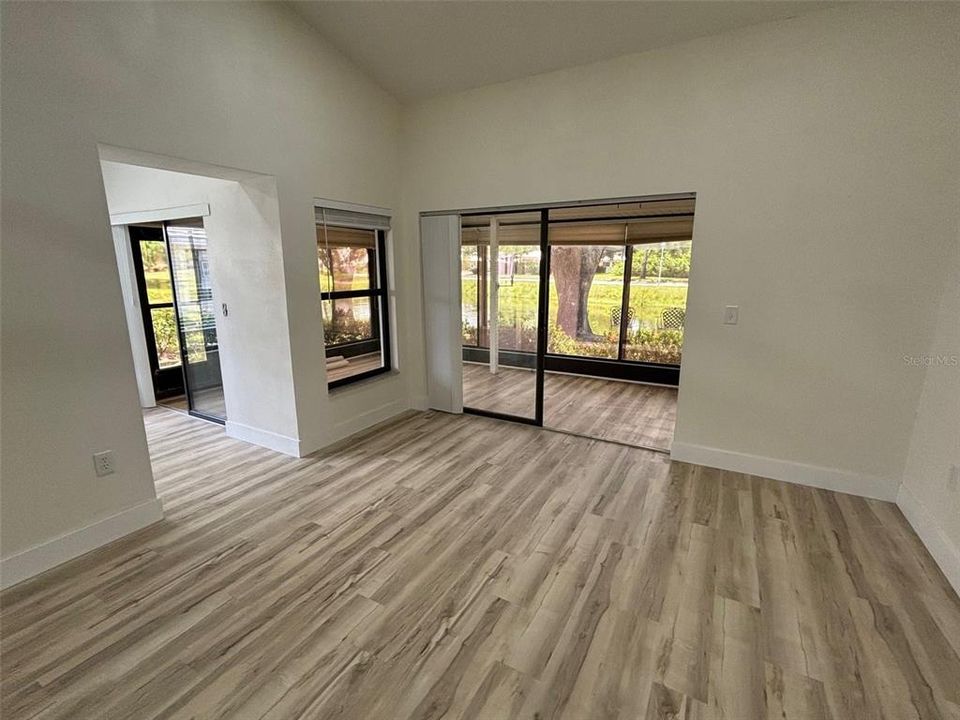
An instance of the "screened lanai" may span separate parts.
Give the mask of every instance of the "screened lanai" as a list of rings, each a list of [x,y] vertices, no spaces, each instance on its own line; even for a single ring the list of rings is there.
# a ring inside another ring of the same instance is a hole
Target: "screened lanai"
[[[465,407],[489,413],[536,418],[538,405],[536,371],[538,350],[542,350],[543,382],[540,414],[545,425],[631,444],[670,448],[684,336],[695,198],[678,198],[529,209],[510,212],[462,214],[461,219],[461,284]]]

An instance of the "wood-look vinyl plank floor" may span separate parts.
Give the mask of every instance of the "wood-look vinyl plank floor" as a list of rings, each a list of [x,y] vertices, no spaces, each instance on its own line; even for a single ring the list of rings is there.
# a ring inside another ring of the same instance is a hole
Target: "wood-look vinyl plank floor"
[[[194,399],[196,408],[202,412],[220,418],[226,418],[226,412],[223,388],[219,386],[212,388],[194,391]],[[189,412],[189,405],[186,395],[181,395],[158,400],[156,404],[185,413]]]
[[[669,450],[672,444],[676,419],[677,392],[676,388],[550,373],[546,373],[544,384],[544,425],[549,428],[572,432],[594,438],[659,449]]]
[[[463,403],[465,407],[501,413],[533,419],[535,413],[536,380],[534,371],[509,368],[500,368],[497,374],[490,373],[487,365],[464,362],[463,367]]]
[[[675,388],[546,372],[544,384],[544,426],[548,428],[641,447],[669,450],[672,444],[676,419],[677,389]],[[535,413],[535,375],[533,371],[501,367],[496,375],[491,374],[487,366],[474,363],[463,363],[463,400],[466,407],[533,418]]]
[[[0,594],[0,705],[5,718],[210,718],[491,719],[713,718],[956,719],[960,710],[960,602],[895,505],[671,461],[661,454],[483,418],[414,413],[326,454],[297,460],[228,438],[221,427],[161,408],[145,412],[149,445],[166,520]]]

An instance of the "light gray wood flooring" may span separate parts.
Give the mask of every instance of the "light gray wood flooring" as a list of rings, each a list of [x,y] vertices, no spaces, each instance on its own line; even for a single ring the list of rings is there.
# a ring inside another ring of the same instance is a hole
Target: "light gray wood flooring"
[[[484,418],[416,413],[323,456],[293,459],[225,437],[221,427],[160,408],[146,412],[147,432],[166,520],[1,594],[3,719],[35,718],[296,718],[378,720],[417,718],[551,719],[674,718],[892,720],[960,717],[960,602],[894,504],[672,462],[665,455]]]

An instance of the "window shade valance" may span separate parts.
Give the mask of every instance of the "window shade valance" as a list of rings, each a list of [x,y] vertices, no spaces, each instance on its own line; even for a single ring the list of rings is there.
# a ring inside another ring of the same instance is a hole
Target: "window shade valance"
[[[318,244],[322,246],[330,246],[373,249],[376,245],[376,233],[372,230],[368,230],[328,225],[324,227],[323,223],[318,223],[316,229]]]
[[[390,216],[371,212],[363,212],[343,209],[335,207],[315,206],[315,221],[319,226],[324,224],[331,226],[372,230],[388,230],[390,226]]]
[[[654,244],[664,242],[688,241],[692,239],[693,218],[679,217],[675,219],[639,220],[611,222],[590,222],[552,223],[548,225],[549,241],[550,245],[599,245]],[[539,224],[503,224],[498,226],[498,242],[502,245],[539,245]],[[466,245],[489,245],[489,226],[464,226],[462,230],[462,243]]]

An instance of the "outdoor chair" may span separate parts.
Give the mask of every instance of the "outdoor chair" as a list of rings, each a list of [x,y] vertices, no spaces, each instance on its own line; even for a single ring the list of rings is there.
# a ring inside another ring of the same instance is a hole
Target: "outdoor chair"
[[[621,322],[621,307],[615,307],[611,309],[611,327],[619,327]],[[634,310],[632,307],[628,307],[627,319],[628,323],[634,319]]]
[[[679,307],[668,307],[661,312],[661,329],[683,329],[685,321],[685,308]]]

